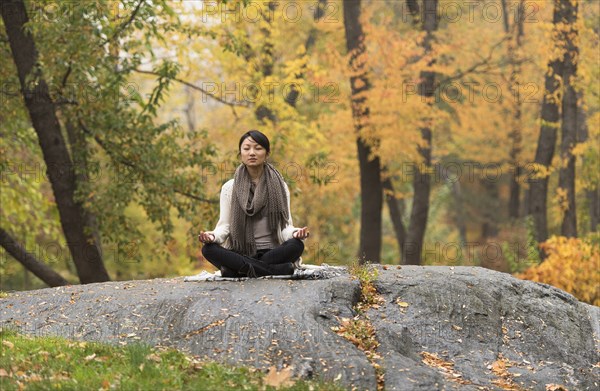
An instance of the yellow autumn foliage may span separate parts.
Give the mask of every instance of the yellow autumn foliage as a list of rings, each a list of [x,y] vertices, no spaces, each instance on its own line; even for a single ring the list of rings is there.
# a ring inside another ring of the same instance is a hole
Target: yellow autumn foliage
[[[519,278],[548,284],[564,290],[572,294],[581,301],[598,306],[600,306],[600,250],[598,246],[578,238],[569,238],[561,236],[553,236],[540,245],[548,255],[547,259],[541,264],[531,267],[523,272],[515,275]]]

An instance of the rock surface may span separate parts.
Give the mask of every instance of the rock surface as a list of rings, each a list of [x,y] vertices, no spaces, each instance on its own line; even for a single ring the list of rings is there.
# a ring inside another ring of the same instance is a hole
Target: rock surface
[[[69,338],[122,344],[142,341],[150,344],[176,347],[202,358],[260,368],[294,366],[296,375],[337,381],[360,390],[376,390],[376,371],[364,353],[330,328],[339,325],[339,319],[356,316],[353,307],[360,298],[360,284],[347,275],[328,280],[299,281],[277,280],[250,280],[242,282],[183,282],[183,278],[101,283],[11,293],[8,298],[0,299],[0,327],[14,327],[30,335],[61,335]],[[600,332],[600,308],[581,303],[569,294],[547,285],[518,280],[507,274],[476,267],[450,267],[390,266],[387,271],[380,267],[375,285],[383,301],[366,313],[376,330],[386,390],[490,389],[524,389],[545,390],[548,384],[561,385],[570,390],[597,389],[600,382],[599,344]]]
[[[413,267],[403,266],[400,270],[392,269],[379,274],[376,286],[385,303],[377,309],[370,310],[369,315],[375,327],[386,369],[386,389],[392,390],[456,388],[471,389],[517,386],[525,389],[546,390],[546,384],[561,384],[570,390],[598,389],[600,371],[598,335],[600,308],[578,302],[573,296],[548,285],[519,280],[507,274],[474,267]],[[464,378],[466,385],[450,381],[437,370],[422,366],[422,351],[436,354],[441,359],[454,364],[449,375],[456,380]]]

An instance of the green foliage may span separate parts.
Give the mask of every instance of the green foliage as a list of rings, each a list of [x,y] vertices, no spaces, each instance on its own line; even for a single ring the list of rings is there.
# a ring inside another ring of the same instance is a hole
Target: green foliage
[[[2,377],[2,390],[39,389],[53,389],[104,390],[108,389],[175,390],[215,389],[224,390],[256,390],[275,389],[265,378],[263,373],[252,368],[234,367],[213,362],[201,362],[196,358],[170,348],[154,348],[144,344],[134,344],[120,347],[97,342],[80,342],[54,337],[28,337],[4,328],[0,333],[3,346],[0,358],[0,368],[4,373]],[[342,390],[338,385],[316,381],[292,381],[292,385],[279,388],[289,390]]]
[[[362,264],[356,261],[350,265],[349,270],[352,277],[358,279],[361,289],[361,296],[355,309],[360,313],[371,305],[378,303],[380,299],[374,284],[378,276],[378,270],[375,266],[368,263]]]
[[[453,183],[445,182],[438,186],[433,186],[430,205],[428,212],[427,230],[424,239],[424,247],[422,253],[423,258],[422,265],[463,265],[466,263],[465,256],[466,251],[461,250],[457,250],[459,241],[457,229],[443,222],[448,221],[448,214],[452,218],[456,218],[459,210],[455,204],[456,200],[452,198],[451,189]],[[456,244],[457,246],[451,246],[449,251],[445,251],[444,244]]]
[[[175,120],[161,121],[158,117],[172,81],[179,73],[179,64],[166,60],[153,67],[158,79],[153,83],[142,84],[135,71],[142,63],[155,58],[154,51],[159,41],[165,43],[163,35],[175,30],[180,23],[177,15],[166,1],[157,1],[151,6],[140,6],[140,1],[122,1],[117,9],[111,1],[66,3],[40,2],[30,16],[29,29],[33,34],[39,54],[39,65],[49,86],[51,96],[57,103],[57,114],[64,130],[70,122],[73,131],[66,136],[78,181],[76,197],[96,218],[97,227],[105,252],[117,259],[132,263],[164,260],[170,252],[169,245],[174,239],[174,211],[177,215],[178,227],[190,230],[194,219],[202,218],[203,199],[209,199],[197,173],[199,166],[214,157],[214,148],[206,139],[207,133],[203,130],[184,131]],[[2,123],[10,124],[11,137],[2,137],[0,142],[2,178],[2,221],[9,224],[5,228],[29,250],[39,247],[59,246],[66,251],[54,202],[50,201],[50,185],[46,177],[43,157],[19,94],[18,82],[7,40],[0,41],[0,50],[8,56],[2,56],[2,81],[7,80],[15,95],[3,95]],[[148,232],[141,232],[139,222],[140,215],[151,222],[160,235],[151,245],[154,251],[139,251]],[[0,270],[3,276],[13,276],[21,269],[18,264],[4,262],[9,257],[2,252]],[[118,274],[127,279],[133,275],[121,272],[131,268],[126,267]],[[33,251],[42,262],[48,262],[48,258]],[[61,260],[70,263],[70,256],[63,256]],[[184,237],[182,243],[186,248],[190,243]],[[35,176],[21,175],[35,170]],[[64,269],[63,263],[50,266]],[[144,277],[138,268],[135,277]],[[151,90],[145,99],[144,88]]]
[[[0,137],[0,220],[2,227],[20,241],[22,246],[34,254],[45,252],[46,248],[41,247],[39,243],[55,243],[63,236],[58,218],[58,212],[52,198],[47,195],[51,192],[50,186],[46,179],[43,161],[35,133],[28,123],[17,120],[7,124],[5,129],[10,135]],[[10,290],[22,286],[21,265],[12,261],[4,249],[0,246],[0,279],[2,283],[2,289]]]
[[[524,223],[526,231],[526,235],[525,254],[523,254],[517,249],[511,249],[509,243],[505,242],[501,243],[502,253],[507,262],[509,271],[510,274],[520,273],[532,265],[538,264],[540,261],[537,242],[535,238],[535,227],[532,215],[524,218]]]
[[[373,283],[377,279],[378,275],[378,271],[376,267],[369,263],[361,263],[356,260],[350,265],[348,269],[350,273],[354,278],[358,279],[361,285],[369,285]]]

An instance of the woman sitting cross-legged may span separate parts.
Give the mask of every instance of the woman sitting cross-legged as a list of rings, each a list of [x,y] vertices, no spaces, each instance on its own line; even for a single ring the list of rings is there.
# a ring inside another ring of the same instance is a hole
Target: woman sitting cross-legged
[[[304,240],[310,235],[308,227],[298,228],[293,226],[290,208],[290,195],[288,187],[283,178],[276,168],[267,161],[270,151],[270,142],[264,134],[256,130],[252,130],[245,133],[240,139],[238,147],[242,163],[237,167],[234,177],[222,186],[220,198],[220,217],[214,231],[201,231],[198,238],[203,244],[202,253],[207,260],[221,270],[222,277],[258,277],[268,275],[293,275],[295,262],[299,261],[304,248]]]

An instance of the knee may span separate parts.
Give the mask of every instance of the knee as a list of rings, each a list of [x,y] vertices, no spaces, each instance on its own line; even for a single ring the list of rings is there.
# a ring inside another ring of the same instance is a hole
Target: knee
[[[304,243],[302,240],[295,238],[290,239],[290,241],[294,246],[294,247],[298,249],[298,251],[303,251],[305,247]]]
[[[218,244],[214,243],[207,243],[203,245],[202,249],[202,253],[205,258],[209,258],[210,257],[214,254]]]

